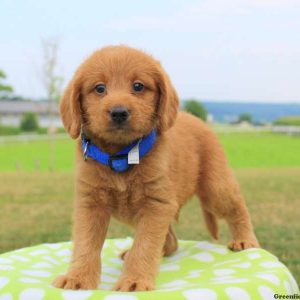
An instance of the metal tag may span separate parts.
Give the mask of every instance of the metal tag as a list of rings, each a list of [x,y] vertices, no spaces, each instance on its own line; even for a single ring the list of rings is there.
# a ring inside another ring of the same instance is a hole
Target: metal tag
[[[136,146],[131,149],[128,153],[128,164],[139,164],[139,146],[140,140],[136,145]]]

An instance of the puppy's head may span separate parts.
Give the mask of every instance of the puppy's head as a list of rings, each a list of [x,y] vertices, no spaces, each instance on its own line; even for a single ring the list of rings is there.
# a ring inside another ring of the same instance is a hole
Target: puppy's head
[[[176,118],[178,107],[178,97],[167,75],[158,62],[148,55],[135,49],[123,46],[113,46],[101,49],[93,54],[79,67],[64,93],[60,106],[62,121],[69,134],[74,138],[79,137],[81,125],[85,132],[89,132],[93,136],[102,139],[109,143],[120,144],[126,144],[147,134],[155,127],[159,134],[172,126]]]

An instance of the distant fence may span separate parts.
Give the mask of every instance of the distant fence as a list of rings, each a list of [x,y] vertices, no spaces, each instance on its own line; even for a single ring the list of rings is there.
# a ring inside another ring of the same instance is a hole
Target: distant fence
[[[214,131],[220,133],[241,133],[245,132],[254,133],[262,133],[266,132],[277,133],[292,135],[300,135],[300,126],[244,126],[216,125],[212,127]],[[52,139],[59,140],[68,138],[68,135],[65,133],[58,133],[56,134],[24,134],[9,136],[0,136],[0,143],[15,142],[43,141],[52,140]]]
[[[223,126],[213,126],[214,131],[220,133],[243,133],[247,132],[252,133],[265,133],[269,132],[272,133],[276,133],[292,135],[300,135],[300,126],[235,126],[225,125]]]
[[[220,133],[242,133],[247,132],[252,133],[256,133],[271,132],[271,127],[259,126],[249,126],[245,127],[241,126],[235,126],[226,125],[222,126],[214,126],[212,127],[215,132]]]
[[[0,136],[0,145],[1,143],[14,142],[19,142],[40,141],[45,141],[54,139],[56,140],[60,139],[64,139],[68,138],[68,135],[65,133],[58,133],[56,134],[24,134],[9,136]]]
[[[272,132],[277,133],[283,133],[291,135],[300,135],[300,126],[272,126]]]

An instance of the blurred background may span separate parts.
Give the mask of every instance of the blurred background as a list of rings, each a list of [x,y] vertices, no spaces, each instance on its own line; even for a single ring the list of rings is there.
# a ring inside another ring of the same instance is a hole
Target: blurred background
[[[74,143],[64,131],[59,115],[58,102],[63,89],[82,60],[93,51],[106,45],[124,44],[144,50],[159,59],[171,77],[181,99],[181,108],[194,114],[208,123],[218,134],[246,198],[257,234],[262,246],[280,258],[290,269],[300,283],[300,92],[300,2],[296,0],[213,0],[185,1],[175,0],[157,1],[72,1],[0,0],[0,182],[0,253],[18,248],[45,242],[65,241],[70,239],[74,164]],[[182,211],[183,217],[175,227],[180,239],[204,240],[210,238],[204,226],[197,199],[192,199]],[[132,234],[129,229],[113,221],[107,237],[124,237]],[[221,221],[222,234],[219,242],[225,244],[229,239],[228,230]]]

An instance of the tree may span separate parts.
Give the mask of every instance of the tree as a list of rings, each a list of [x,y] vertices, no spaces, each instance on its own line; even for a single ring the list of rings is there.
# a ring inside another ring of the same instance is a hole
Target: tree
[[[46,91],[47,98],[48,102],[49,120],[49,126],[48,133],[50,134],[49,145],[49,170],[54,170],[55,154],[55,140],[52,135],[56,130],[54,122],[54,117],[53,104],[58,102],[62,91],[63,77],[58,75],[57,69],[58,67],[58,58],[59,40],[56,38],[52,39],[47,39],[42,41],[43,58],[42,69],[42,82]]]
[[[42,76],[43,84],[45,88],[47,95],[48,100],[58,102],[62,91],[63,77],[57,74],[58,60],[58,55],[59,43],[58,39],[48,39],[42,41],[43,57],[42,72]]]
[[[21,120],[20,126],[21,130],[30,132],[31,131],[35,131],[37,130],[39,126],[38,123],[37,116],[36,114],[32,112],[29,112],[24,114]]]
[[[6,75],[4,71],[0,70],[0,98],[5,98],[11,94],[12,94],[13,90],[12,86],[2,83],[2,81],[6,79]]]
[[[207,120],[207,111],[203,105],[199,101],[192,99],[191,99],[184,102],[184,110],[205,121]]]
[[[45,90],[48,103],[49,123],[49,132],[55,131],[54,120],[54,104],[58,102],[62,92],[63,78],[62,76],[58,75],[58,59],[59,41],[56,37],[51,39],[46,39],[42,40],[42,52],[43,56],[42,65],[40,70],[41,72],[40,77]]]
[[[252,115],[249,113],[244,113],[240,114],[238,119],[238,123],[245,122],[252,123]]]

